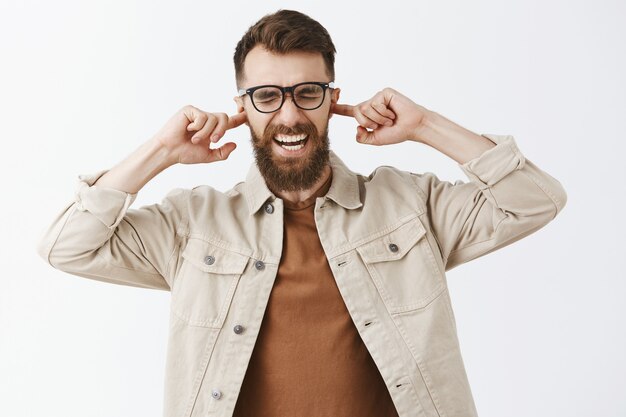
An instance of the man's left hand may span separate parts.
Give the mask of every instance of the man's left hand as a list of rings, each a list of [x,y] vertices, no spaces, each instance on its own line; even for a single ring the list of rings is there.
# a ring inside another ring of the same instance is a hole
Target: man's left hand
[[[385,145],[399,143],[408,140],[420,142],[420,130],[425,124],[429,110],[415,103],[410,99],[391,88],[385,88],[368,100],[356,105],[340,104],[332,104],[331,111],[336,114],[355,118],[359,124],[357,128],[356,140],[360,143],[375,145]]]

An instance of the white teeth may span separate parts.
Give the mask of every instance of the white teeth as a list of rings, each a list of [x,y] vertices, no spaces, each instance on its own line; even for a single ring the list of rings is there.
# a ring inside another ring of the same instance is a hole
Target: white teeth
[[[275,139],[280,142],[286,143],[295,142],[305,139],[307,136],[306,134],[302,134],[294,136],[289,136],[280,134],[275,136]]]
[[[281,145],[282,148],[292,151],[295,151],[300,149],[304,147],[304,144],[301,144],[292,146],[286,145]]]

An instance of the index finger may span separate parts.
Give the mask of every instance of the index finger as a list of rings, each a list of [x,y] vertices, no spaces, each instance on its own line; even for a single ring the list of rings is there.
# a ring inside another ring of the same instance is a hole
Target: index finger
[[[334,104],[331,109],[332,112],[336,114],[350,117],[354,117],[354,106],[345,104]]]
[[[245,112],[241,112],[231,116],[230,115],[228,119],[227,130],[235,128],[241,125],[247,121],[247,116]]]

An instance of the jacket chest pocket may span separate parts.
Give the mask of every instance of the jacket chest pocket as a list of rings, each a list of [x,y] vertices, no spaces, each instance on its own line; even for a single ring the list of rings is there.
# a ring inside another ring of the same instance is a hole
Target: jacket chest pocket
[[[437,264],[431,247],[426,237],[426,230],[419,218],[415,218],[385,235],[356,248],[367,268],[371,277],[390,313],[401,313],[425,307],[431,301],[445,289],[444,278]]]
[[[180,319],[192,326],[220,328],[223,324],[231,303],[240,278],[249,260],[247,256],[221,248],[201,239],[195,238],[190,238],[182,253],[183,261],[174,285],[172,291],[171,309]]]

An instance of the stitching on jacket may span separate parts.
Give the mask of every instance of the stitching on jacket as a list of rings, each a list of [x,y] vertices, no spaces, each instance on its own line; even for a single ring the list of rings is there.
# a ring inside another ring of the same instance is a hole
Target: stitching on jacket
[[[175,275],[172,270],[170,272],[172,259],[174,258],[174,254],[180,251],[180,244],[182,241],[184,236],[181,236],[182,229],[181,225],[184,225],[186,230],[188,225],[189,220],[187,215],[189,210],[189,203],[191,195],[194,190],[186,190],[186,197],[185,201],[186,203],[185,207],[181,211],[181,219],[175,228],[175,235],[174,244],[165,268],[165,272],[169,275],[168,276],[170,288],[171,290],[174,284]]]
[[[383,229],[381,229],[364,237],[360,238],[354,242],[348,242],[345,244],[336,248],[332,253],[327,256],[331,259],[344,254],[356,248],[357,247],[373,241],[397,229],[415,219],[419,219],[419,213],[413,212],[403,217],[397,222]]]
[[[63,230],[64,230],[67,223],[77,210],[77,203],[73,203],[70,208],[71,208],[71,212],[69,214],[66,218],[62,226],[60,227],[58,232],[55,238],[51,243],[47,249],[46,247],[46,258],[47,262],[51,265],[53,265],[50,260],[50,256],[52,252],[52,250],[56,244]]]
[[[531,179],[551,200],[555,207],[555,213],[553,219],[555,218],[559,211],[559,199],[549,191],[543,182],[530,173],[521,171],[524,175]]]
[[[448,260],[453,254],[457,252],[473,245],[477,243],[483,243],[481,242],[476,242],[460,247],[456,249],[452,249],[459,241],[459,237],[464,229],[466,225],[469,220],[469,217],[467,217],[459,229],[454,238],[449,252],[447,253],[446,260]],[[475,191],[471,192],[468,197],[462,205],[463,209],[469,205],[470,200],[472,200],[478,195],[484,197],[485,203],[489,204],[489,200],[485,194],[485,191],[489,190],[493,201],[497,203],[495,199],[491,193],[489,188],[483,190],[477,186]],[[492,240],[493,238],[484,240],[487,241]],[[474,208],[474,205],[471,206]],[[473,210],[469,213],[473,212]],[[478,191],[478,193],[475,192]]]
[[[425,213],[430,214],[427,208],[426,201],[428,198],[427,194],[421,188],[418,184],[416,180],[418,174],[411,174],[412,183],[415,188],[421,196],[422,200],[422,204],[426,207],[424,210]],[[434,232],[429,221],[429,228],[430,232],[437,244],[440,252],[442,256],[443,265],[444,267],[444,271],[448,260],[448,257],[443,246],[438,237]]]
[[[432,387],[432,381],[428,375],[428,372],[418,353],[416,348],[410,340],[410,338],[404,328],[404,326],[400,326],[394,318],[397,315],[392,315],[392,321],[398,332],[400,333],[403,340],[410,352],[422,377],[426,390],[433,403],[435,409],[439,416],[443,417],[442,408],[441,404]],[[442,291],[430,302],[434,302],[438,298],[446,291]]]

